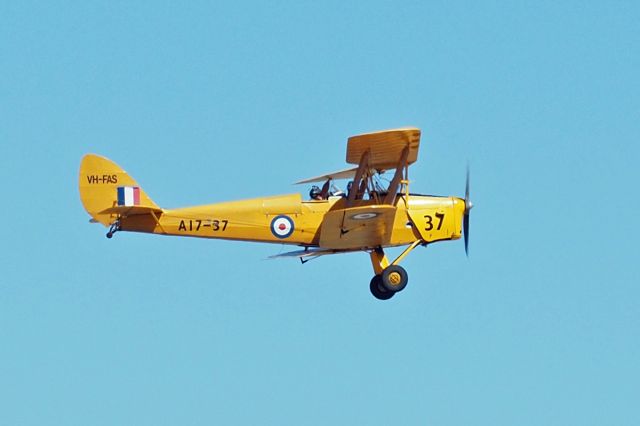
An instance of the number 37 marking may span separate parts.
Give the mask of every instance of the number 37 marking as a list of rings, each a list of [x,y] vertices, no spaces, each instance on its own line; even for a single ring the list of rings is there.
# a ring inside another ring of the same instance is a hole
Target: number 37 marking
[[[425,221],[426,221],[426,225],[425,230],[429,231],[433,229],[434,227],[433,221],[433,217],[430,215],[424,215]],[[438,220],[437,226],[436,230],[440,230],[442,225],[445,214],[441,213],[435,213],[435,216]]]

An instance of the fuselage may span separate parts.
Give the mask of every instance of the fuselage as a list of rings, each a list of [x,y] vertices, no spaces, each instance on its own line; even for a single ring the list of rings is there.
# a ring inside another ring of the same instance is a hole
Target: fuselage
[[[123,231],[143,232],[170,235],[286,244],[333,249],[350,249],[348,230],[343,230],[334,238],[322,238],[322,226],[328,213],[341,211],[347,207],[348,199],[338,196],[332,196],[325,200],[302,200],[300,193],[173,209],[164,209],[161,215],[155,218],[149,215],[136,215],[122,218],[120,225]],[[367,238],[369,248],[405,245],[418,240],[427,243],[440,240],[457,239],[461,237],[461,222],[464,211],[464,201],[456,197],[446,197],[399,194],[394,203],[395,211],[389,216],[387,229],[377,231],[380,237],[373,242]],[[375,220],[373,212],[356,215],[357,224],[366,227],[369,220]],[[348,207],[376,207],[377,203],[373,200],[357,200]],[[361,243],[353,242],[353,248],[362,249]],[[344,241],[336,241],[344,234]]]

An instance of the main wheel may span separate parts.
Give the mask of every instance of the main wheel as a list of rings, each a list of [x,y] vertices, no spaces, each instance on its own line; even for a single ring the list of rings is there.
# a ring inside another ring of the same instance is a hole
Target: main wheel
[[[405,288],[408,282],[408,275],[405,269],[397,265],[390,265],[382,272],[381,277],[382,286],[388,291],[393,293],[401,291]]]
[[[371,279],[370,286],[370,291],[374,297],[380,300],[387,300],[393,297],[394,293],[385,289],[385,288],[382,284],[382,279],[381,275],[376,275]]]

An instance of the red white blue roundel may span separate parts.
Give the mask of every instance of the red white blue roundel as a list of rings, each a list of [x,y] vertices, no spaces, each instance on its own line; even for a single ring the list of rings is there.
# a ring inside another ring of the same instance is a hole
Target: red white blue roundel
[[[292,219],[285,215],[280,215],[275,217],[272,221],[270,226],[272,234],[276,237],[282,239],[289,237],[293,233],[294,229],[294,223]]]

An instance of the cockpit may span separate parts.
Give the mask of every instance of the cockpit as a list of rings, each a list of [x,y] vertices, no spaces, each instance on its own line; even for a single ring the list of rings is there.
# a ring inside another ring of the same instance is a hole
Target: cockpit
[[[346,193],[332,182],[331,180],[327,180],[321,189],[317,184],[312,186],[309,192],[309,198],[313,201],[317,201],[328,200],[329,197],[346,197]]]
[[[370,176],[366,179],[362,179],[358,188],[354,188],[354,180],[349,180],[344,191],[338,186],[334,182],[331,178],[327,179],[322,187],[313,184],[309,192],[309,198],[313,201],[317,201],[328,200],[328,198],[337,196],[347,198],[351,197],[355,200],[361,199],[368,200],[374,200],[380,203],[388,193],[390,182],[384,175],[384,171],[378,171]],[[356,192],[351,196],[352,190]]]

